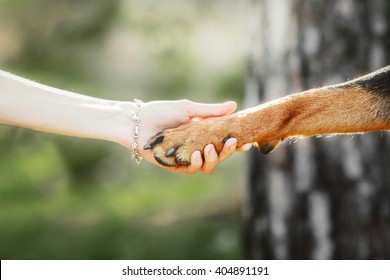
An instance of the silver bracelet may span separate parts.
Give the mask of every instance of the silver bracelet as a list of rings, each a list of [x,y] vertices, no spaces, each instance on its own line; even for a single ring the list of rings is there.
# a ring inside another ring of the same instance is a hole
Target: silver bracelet
[[[140,123],[140,119],[139,114],[141,107],[142,103],[143,102],[138,99],[134,99],[135,107],[135,109],[131,116],[134,124],[133,133],[133,138],[134,142],[132,144],[131,156],[134,161],[138,164],[140,164],[142,160],[143,159],[138,151],[139,143],[138,145],[138,141],[140,134],[139,130]]]

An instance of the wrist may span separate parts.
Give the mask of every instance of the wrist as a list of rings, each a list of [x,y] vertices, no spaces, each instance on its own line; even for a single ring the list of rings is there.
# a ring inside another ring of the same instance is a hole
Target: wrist
[[[143,146],[146,138],[151,137],[148,132],[147,113],[144,112],[145,107],[145,103],[127,102],[118,102],[117,110],[114,116],[109,117],[111,121],[110,128],[111,133],[108,140],[122,145],[131,150],[132,150],[135,143],[137,143],[137,149],[139,153],[143,153]]]
[[[111,125],[110,123],[109,131],[108,140],[119,144],[124,146],[130,150],[134,141],[133,132],[133,126],[132,115],[135,111],[135,104],[132,102],[122,101],[118,101],[115,112],[112,116],[106,116],[110,119]]]

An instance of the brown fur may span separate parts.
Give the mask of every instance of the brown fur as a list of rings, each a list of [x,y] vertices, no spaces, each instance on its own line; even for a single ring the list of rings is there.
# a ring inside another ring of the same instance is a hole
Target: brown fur
[[[203,151],[204,146],[210,143],[214,144],[218,153],[222,149],[225,138],[231,137],[237,138],[239,145],[255,142],[263,153],[267,153],[271,151],[282,141],[289,138],[298,136],[306,137],[330,134],[340,134],[361,133],[390,129],[390,67],[386,67],[373,73],[343,84],[315,89],[287,96],[225,117],[208,119],[202,121],[189,123],[174,129],[164,131],[153,138],[149,142],[144,148],[153,150],[156,160],[163,165],[172,166],[180,164],[190,164],[190,158],[193,151],[198,150]]]

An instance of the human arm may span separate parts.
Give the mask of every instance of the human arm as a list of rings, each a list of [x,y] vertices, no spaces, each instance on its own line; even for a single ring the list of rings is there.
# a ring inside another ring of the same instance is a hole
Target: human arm
[[[46,86],[5,72],[0,70],[0,123],[8,124],[56,134],[71,136],[104,140],[120,144],[130,149],[134,140],[132,134],[133,125],[131,119],[131,115],[135,109],[134,102],[108,100],[91,97]],[[188,121],[193,117],[204,117],[216,115],[224,115],[236,109],[234,103],[214,105],[199,104],[188,101],[161,101],[144,103],[140,112],[141,122],[141,132],[139,142],[141,148],[148,139],[161,130],[170,127],[174,127]],[[214,169],[218,162],[215,161],[216,152],[205,158],[204,165],[200,156],[196,152],[190,166],[174,168],[167,168],[173,171],[188,173],[194,173],[198,171],[209,173]],[[157,164],[151,153],[140,148],[139,151],[144,158],[152,163]],[[220,153],[220,160],[232,153],[230,149],[226,149]]]

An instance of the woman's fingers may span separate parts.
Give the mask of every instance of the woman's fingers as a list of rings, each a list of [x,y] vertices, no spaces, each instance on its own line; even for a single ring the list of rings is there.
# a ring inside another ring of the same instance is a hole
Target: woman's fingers
[[[244,144],[237,148],[237,151],[240,152],[244,152],[248,151],[252,148],[253,144],[251,143],[246,143],[248,144]]]
[[[214,147],[214,145],[210,144],[209,144],[205,147],[204,152],[204,162],[201,171],[206,174],[210,174],[213,173],[219,162],[219,158],[217,153]]]
[[[214,146],[211,144],[207,145],[204,150],[204,162],[202,167],[201,170],[203,173],[209,174],[213,173],[219,163],[223,161],[233,154],[236,151],[237,147],[237,139],[233,138],[227,140],[222,150],[219,155],[217,153]],[[244,148],[244,150],[251,146],[251,144],[244,146],[240,146]]]
[[[249,150],[253,145],[250,143],[245,144],[237,148],[237,139],[233,138],[229,138],[226,142],[222,150],[218,155],[213,144],[209,144],[205,147],[203,153],[204,157],[203,160],[200,151],[196,151],[192,153],[191,158],[191,165],[180,165],[176,167],[171,167],[165,168],[171,171],[188,174],[194,174],[198,172],[202,172],[206,174],[210,174],[214,172],[219,163],[223,161],[233,154],[235,151],[244,152]]]
[[[200,151],[196,151],[192,153],[191,158],[191,164],[189,165],[180,165],[173,167],[162,167],[170,171],[187,174],[194,174],[200,171],[202,171],[201,170],[203,163],[202,157]]]
[[[225,143],[222,150],[219,155],[219,162],[221,162],[223,161],[231,155],[236,151],[237,145],[237,139],[233,138],[229,138]]]
[[[190,102],[188,107],[187,108],[187,113],[190,118],[198,117],[202,118],[215,117],[223,116],[232,113],[237,108],[237,104],[236,103],[232,101],[228,101],[228,102],[217,104],[208,104],[202,103]]]

